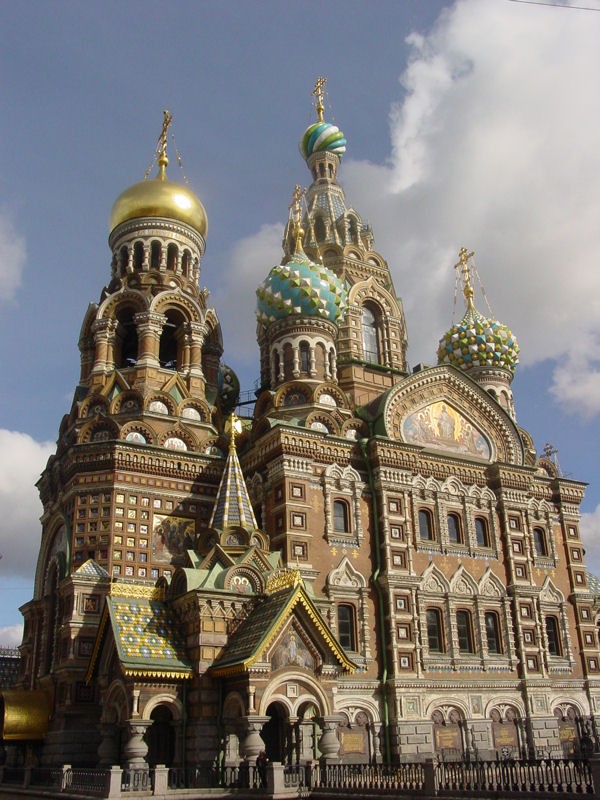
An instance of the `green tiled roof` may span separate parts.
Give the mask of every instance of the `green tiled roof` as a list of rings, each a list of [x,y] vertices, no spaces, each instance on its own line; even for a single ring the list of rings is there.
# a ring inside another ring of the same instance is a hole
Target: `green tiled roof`
[[[326,649],[330,650],[338,662],[349,671],[353,671],[357,666],[348,659],[341,647],[328,630],[326,624],[301,584],[290,588],[286,588],[262,598],[245,621],[232,636],[212,668],[216,675],[223,675],[244,670],[261,657],[264,651],[271,643],[286,621],[297,604],[303,607],[309,619],[308,623],[313,631],[313,636],[321,640]]]
[[[240,527],[250,531],[258,528],[239,461],[235,449],[231,446],[220,484],[209,526],[218,530],[224,530],[230,527]]]
[[[185,677],[192,674],[192,668],[186,654],[184,637],[180,628],[165,602],[153,599],[111,596],[107,598],[107,607],[120,661],[125,674],[146,674],[153,677]]]

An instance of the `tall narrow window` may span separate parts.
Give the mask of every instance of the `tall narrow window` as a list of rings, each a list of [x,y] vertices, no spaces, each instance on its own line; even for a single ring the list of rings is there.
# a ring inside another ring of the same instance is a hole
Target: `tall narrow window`
[[[309,370],[309,346],[307,342],[301,342],[299,347],[300,365],[300,371],[306,374]]]
[[[485,519],[477,517],[475,520],[476,542],[478,547],[489,547],[489,537],[487,521]]]
[[[350,529],[349,524],[349,512],[347,503],[341,500],[335,500],[333,504],[333,526],[335,531],[340,532],[349,532]]]
[[[537,527],[533,529],[533,531],[535,554],[543,557],[548,555],[548,549],[546,535],[545,531],[541,528]]]
[[[498,654],[502,653],[500,634],[500,629],[498,615],[494,612],[485,612],[485,627],[488,651],[491,654]]]
[[[338,638],[339,642],[344,649],[353,651],[356,650],[355,621],[355,608],[351,605],[343,604],[338,606],[337,612],[338,620]]]
[[[175,271],[177,266],[178,258],[178,249],[176,244],[170,243],[167,249],[167,269],[171,271]]]
[[[419,535],[422,540],[434,540],[434,532],[431,514],[429,510],[421,509],[418,514],[419,524]]]
[[[442,619],[440,610],[436,608],[427,609],[426,615],[427,629],[428,644],[430,652],[439,653],[445,652],[443,637]]]
[[[368,306],[364,306],[362,310],[362,328],[363,352],[365,361],[376,363],[380,363],[380,354],[378,338],[377,323],[374,312]]]
[[[161,244],[157,241],[153,241],[151,244],[151,270],[157,270],[160,268],[161,250]]]
[[[447,518],[448,530],[448,535],[450,543],[458,544],[462,542],[462,535],[460,519],[458,515],[454,513],[450,513]]]
[[[547,616],[545,619],[545,623],[548,645],[548,650],[551,656],[562,656],[562,650],[559,632],[559,627],[557,618],[553,616]]]
[[[473,639],[473,635],[470,612],[463,610],[459,610],[456,614],[457,631],[458,637],[459,649],[461,653],[474,653]]]

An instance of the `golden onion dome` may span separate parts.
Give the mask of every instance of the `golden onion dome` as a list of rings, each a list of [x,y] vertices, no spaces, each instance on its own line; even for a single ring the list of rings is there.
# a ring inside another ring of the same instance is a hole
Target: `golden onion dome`
[[[185,185],[168,180],[166,176],[167,157],[163,152],[158,160],[158,172],[155,178],[143,180],[125,189],[116,200],[110,213],[110,229],[111,233],[119,224],[129,220],[145,217],[159,217],[176,220],[192,227],[205,239],[207,231],[207,216],[203,205],[197,196]]]

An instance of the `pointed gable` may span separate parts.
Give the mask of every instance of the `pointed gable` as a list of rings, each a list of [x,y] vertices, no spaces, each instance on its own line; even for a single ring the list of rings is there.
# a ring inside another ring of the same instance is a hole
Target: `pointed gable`
[[[524,447],[518,428],[512,419],[486,391],[468,376],[453,367],[438,366],[415,373],[393,388],[369,409],[374,418],[376,431],[402,442],[433,450],[439,450],[485,461],[498,461],[521,466],[525,463]]]
[[[299,571],[287,570],[271,576],[267,590],[268,594],[259,601],[243,624],[235,632],[211,669],[214,676],[222,677],[247,671],[256,662],[262,660],[266,653],[293,615],[297,617],[299,625],[306,631],[309,639],[320,644],[324,651],[329,651],[344,670],[352,672],[357,668],[330,632],[326,623],[305,590]]]

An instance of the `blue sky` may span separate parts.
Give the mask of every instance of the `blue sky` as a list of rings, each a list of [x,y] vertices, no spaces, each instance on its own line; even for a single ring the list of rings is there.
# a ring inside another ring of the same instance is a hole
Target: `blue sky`
[[[164,108],[171,110],[185,174],[208,210],[209,231],[201,278],[223,323],[226,362],[237,370],[243,387],[251,388],[258,375],[258,351],[254,344],[254,288],[279,258],[281,233],[294,184],[310,182],[296,143],[314,115],[309,96],[317,74],[329,77],[326,117],[340,125],[349,142],[340,176],[351,204],[373,225],[377,248],[388,261],[407,316],[410,363],[433,362],[438,339],[453,318],[453,267],[461,245],[471,248],[495,316],[512,327],[521,345],[522,361],[513,385],[519,423],[531,432],[539,450],[552,441],[564,474],[590,483],[583,510],[588,561],[600,573],[600,488],[598,458],[600,426],[600,231],[600,154],[596,145],[600,137],[600,1],[586,2],[598,12],[496,0],[340,2],[43,2],[0,5],[0,96],[3,110],[0,209],[0,359],[6,376],[0,402],[0,644],[18,641],[19,605],[29,599],[40,532],[40,506],[33,485],[52,449],[62,415],[68,410],[78,375],[77,335],[88,303],[96,301],[109,278],[108,219],[111,205],[122,189],[141,179],[152,158]],[[168,175],[180,175],[173,158]]]

